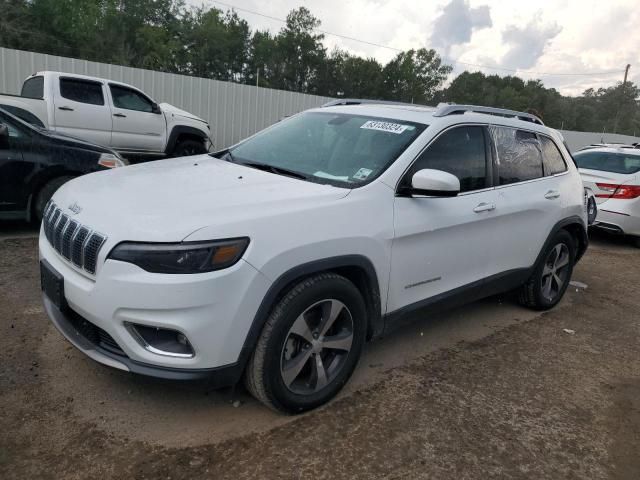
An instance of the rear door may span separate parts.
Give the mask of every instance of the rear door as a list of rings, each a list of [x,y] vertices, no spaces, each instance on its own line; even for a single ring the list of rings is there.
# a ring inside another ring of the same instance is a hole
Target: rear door
[[[61,76],[54,88],[54,102],[55,130],[62,133],[84,139],[105,146],[109,146],[111,142],[112,121],[111,110],[106,100],[106,87],[102,82],[72,77]]]
[[[552,228],[562,216],[563,189],[561,185],[561,180],[553,175],[545,176],[542,152],[542,145],[538,135],[534,132],[503,126],[491,126],[490,130],[494,146],[496,196],[496,214],[500,219],[494,232],[495,254],[489,266],[490,274],[528,268],[533,265]]]
[[[402,182],[408,182],[416,171],[426,168],[446,171],[459,177],[462,192],[456,197],[396,197],[394,205],[394,225],[395,233],[392,249],[388,310],[390,312],[472,283],[486,277],[488,264],[495,255],[494,233],[496,229],[495,193],[491,187],[491,166],[489,154],[488,132],[485,127],[476,125],[464,125],[451,128],[443,132],[424,150],[404,176]]]
[[[137,90],[116,84],[109,84],[109,90],[111,95],[113,118],[113,131],[111,143],[113,148],[123,150],[137,150],[157,152],[163,152],[166,141],[166,122],[164,116],[159,110],[154,112],[153,101]]]

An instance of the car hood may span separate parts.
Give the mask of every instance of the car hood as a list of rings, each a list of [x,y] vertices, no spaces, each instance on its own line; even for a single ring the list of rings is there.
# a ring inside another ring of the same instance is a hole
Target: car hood
[[[346,196],[350,190],[327,185],[322,185],[245,167],[205,155],[200,155],[135,165],[82,176],[67,183],[55,193],[53,200],[63,211],[84,225],[118,241],[174,242],[183,240],[192,233],[204,227],[213,227],[214,231],[226,232],[237,226],[237,235],[243,235],[242,228],[255,217],[284,214],[291,211],[316,208],[326,202],[332,202]]]
[[[161,110],[166,113],[180,116],[194,120],[202,122],[206,124],[207,122],[203,119],[186,111],[185,111],[167,103],[162,103],[158,106],[160,106]]]

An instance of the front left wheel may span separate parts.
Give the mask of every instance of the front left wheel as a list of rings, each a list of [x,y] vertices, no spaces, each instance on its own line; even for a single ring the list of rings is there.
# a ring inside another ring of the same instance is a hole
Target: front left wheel
[[[360,292],[348,279],[334,273],[324,273],[305,279],[289,290],[273,309],[265,325],[245,372],[245,384],[252,395],[270,408],[289,413],[297,413],[317,407],[325,403],[337,394],[353,373],[362,351],[366,334],[366,308]]]
[[[179,143],[175,146],[172,156],[175,157],[181,157],[202,154],[206,153],[207,151],[203,142],[190,139],[179,141]]]

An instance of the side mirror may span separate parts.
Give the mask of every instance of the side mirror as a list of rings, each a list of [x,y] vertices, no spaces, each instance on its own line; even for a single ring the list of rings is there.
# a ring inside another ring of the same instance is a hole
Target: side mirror
[[[405,187],[401,193],[411,195],[421,195],[437,197],[455,197],[460,191],[460,183],[458,178],[450,173],[439,170],[429,169],[423,169],[416,172],[412,178],[410,187]]]
[[[152,105],[152,113],[156,114],[160,114],[161,112],[160,106],[156,103],[154,102]]]

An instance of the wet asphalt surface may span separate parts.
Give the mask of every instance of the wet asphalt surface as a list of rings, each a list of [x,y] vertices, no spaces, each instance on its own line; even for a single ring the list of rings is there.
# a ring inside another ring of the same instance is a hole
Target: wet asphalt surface
[[[202,386],[151,381],[99,366],[71,347],[50,324],[41,309],[35,228],[20,224],[0,225],[0,479],[163,478],[432,478],[436,479],[529,478],[640,478],[640,252],[622,240],[596,234],[589,252],[576,268],[573,279],[588,285],[586,289],[572,287],[559,307],[544,314],[523,309],[508,296],[489,299],[419,322],[370,346],[345,392],[325,407],[297,417],[279,416],[261,406],[240,389],[211,392]]]

